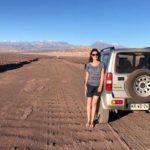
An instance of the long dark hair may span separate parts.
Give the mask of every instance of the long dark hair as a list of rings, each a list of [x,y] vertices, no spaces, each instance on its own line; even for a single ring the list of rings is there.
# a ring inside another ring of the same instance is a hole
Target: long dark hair
[[[95,47],[94,49],[92,49],[90,53],[89,62],[93,62],[92,54],[93,52],[97,52],[98,55],[97,60],[100,61],[101,54],[100,53]]]

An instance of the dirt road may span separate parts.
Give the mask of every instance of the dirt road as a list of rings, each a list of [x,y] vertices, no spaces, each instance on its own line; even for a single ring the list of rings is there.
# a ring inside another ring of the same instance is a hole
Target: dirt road
[[[122,115],[116,115],[109,124],[97,124],[94,129],[85,129],[86,115],[86,101],[84,95],[83,81],[84,73],[83,66],[58,59],[50,59],[39,59],[39,60],[26,65],[14,70],[7,71],[0,74],[0,150],[124,150],[128,149],[141,150],[150,150],[150,117],[148,113],[140,112],[142,113],[130,113]]]

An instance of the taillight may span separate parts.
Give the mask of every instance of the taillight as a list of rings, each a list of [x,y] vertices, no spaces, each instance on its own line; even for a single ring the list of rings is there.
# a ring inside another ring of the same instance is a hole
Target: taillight
[[[123,100],[112,100],[112,104],[114,105],[119,104],[123,104]]]
[[[112,91],[112,79],[113,81],[112,73],[107,73],[106,76],[106,91]]]

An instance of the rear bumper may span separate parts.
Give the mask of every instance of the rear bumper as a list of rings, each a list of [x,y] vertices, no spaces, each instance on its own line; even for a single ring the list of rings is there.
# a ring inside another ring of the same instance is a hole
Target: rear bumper
[[[143,102],[138,103],[140,102],[134,102],[130,99],[125,99],[124,111],[125,110],[134,110],[132,107],[131,109],[131,105],[138,104],[136,105],[140,105],[147,106],[148,105],[149,109],[147,109],[147,107],[145,109],[145,107],[142,109],[141,110],[150,110],[150,103],[146,102],[143,103]],[[137,109],[138,111],[138,107]],[[140,107],[139,109],[140,111]],[[136,107],[135,109],[136,110]]]
[[[133,108],[131,108],[131,105],[134,104],[140,104],[145,105],[146,103],[146,107],[148,104],[149,106],[148,110],[150,110],[150,102],[147,103],[146,101],[145,103],[141,102],[139,103],[138,101],[138,103],[133,101],[132,99],[124,98],[114,98],[112,94],[112,93],[108,94],[104,94],[106,95],[102,94],[101,96],[101,100],[103,101],[102,105],[103,103],[103,108],[105,109],[114,110],[118,109],[116,110],[133,110]],[[122,100],[123,102],[123,104],[112,104],[112,100]],[[143,109],[145,108],[142,109],[144,110],[147,108]]]

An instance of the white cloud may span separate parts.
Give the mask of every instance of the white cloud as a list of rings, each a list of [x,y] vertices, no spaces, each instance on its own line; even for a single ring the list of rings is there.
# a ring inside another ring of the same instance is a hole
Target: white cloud
[[[120,44],[116,42],[112,42],[112,45],[114,45],[118,46]]]
[[[103,40],[99,40],[99,42],[105,42]]]

